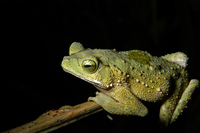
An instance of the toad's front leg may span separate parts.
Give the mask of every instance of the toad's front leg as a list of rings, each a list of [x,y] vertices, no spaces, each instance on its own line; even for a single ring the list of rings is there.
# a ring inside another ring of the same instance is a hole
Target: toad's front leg
[[[104,108],[107,111],[112,114],[125,115],[133,115],[144,116],[148,114],[148,110],[135,96],[131,93],[130,92],[131,96],[129,97],[125,97],[124,93],[125,94],[129,93],[129,91],[121,88],[122,89],[115,89],[117,90],[109,94],[113,95],[114,96],[109,96],[101,92],[97,92],[97,96],[95,97],[89,97],[88,101],[89,100],[90,100],[94,101]]]

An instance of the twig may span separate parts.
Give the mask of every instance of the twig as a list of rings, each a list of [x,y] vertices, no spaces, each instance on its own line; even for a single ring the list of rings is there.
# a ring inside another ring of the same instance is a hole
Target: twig
[[[23,125],[7,131],[3,132],[4,133],[33,133],[37,132],[44,133],[52,131],[57,129],[63,126],[67,125],[83,118],[90,115],[103,110],[103,108],[96,103],[94,102],[86,102],[81,104],[65,109],[51,110],[41,115],[40,117],[33,121]]]

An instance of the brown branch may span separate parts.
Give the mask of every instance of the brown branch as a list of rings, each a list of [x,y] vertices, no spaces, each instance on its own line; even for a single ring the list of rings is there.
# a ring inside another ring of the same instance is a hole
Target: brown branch
[[[103,110],[103,108],[96,103],[94,102],[86,102],[81,104],[65,109],[51,110],[41,115],[40,117],[33,121],[23,125],[7,131],[3,132],[4,133],[30,133],[39,132],[43,133],[55,130],[63,126],[67,125],[83,118],[90,115]]]

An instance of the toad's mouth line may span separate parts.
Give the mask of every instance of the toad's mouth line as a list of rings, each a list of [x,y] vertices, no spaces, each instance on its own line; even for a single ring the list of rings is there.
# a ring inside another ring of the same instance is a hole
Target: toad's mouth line
[[[112,98],[117,102],[119,102],[119,101],[107,93],[108,92],[104,91],[109,89],[107,87],[106,90],[104,86],[103,88],[103,85],[92,81],[85,78],[83,78],[76,74],[72,72],[67,69],[66,70],[63,66],[63,70],[68,73],[73,75],[87,82],[93,84],[91,85],[95,85],[93,86],[99,90],[99,91]]]
[[[97,88],[105,89],[104,88],[104,86],[99,82],[95,82],[82,77],[81,77],[78,75],[72,72],[67,69],[66,70],[63,66],[63,70],[68,73],[73,75],[87,82],[92,84],[93,85]]]

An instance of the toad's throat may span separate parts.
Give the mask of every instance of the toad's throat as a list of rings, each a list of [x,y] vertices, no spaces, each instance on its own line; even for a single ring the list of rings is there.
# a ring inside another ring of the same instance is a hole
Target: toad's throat
[[[110,95],[109,95],[108,91],[112,89],[113,88],[109,86],[109,87],[103,85],[99,82],[94,82],[85,78],[81,77],[78,75],[72,72],[67,69],[66,70],[63,66],[63,69],[64,71],[73,75],[87,82],[92,84],[93,86],[94,84],[94,88],[95,87],[100,91],[105,94],[109,96],[115,100],[117,101],[119,100],[117,100]]]

